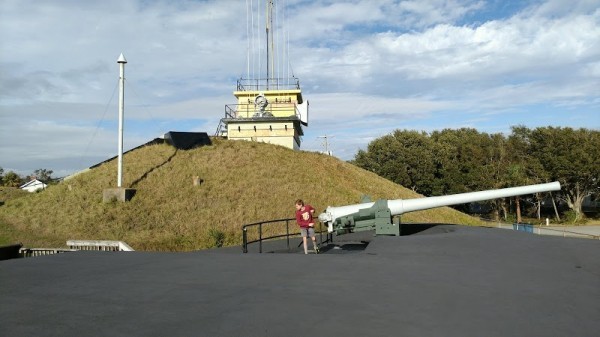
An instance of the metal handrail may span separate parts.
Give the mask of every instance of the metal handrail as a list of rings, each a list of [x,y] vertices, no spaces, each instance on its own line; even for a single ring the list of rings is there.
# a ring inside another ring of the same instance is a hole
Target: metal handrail
[[[301,234],[298,232],[290,233],[290,221],[295,221],[295,218],[287,218],[283,219],[280,219],[264,221],[248,224],[242,226],[243,243],[242,247],[243,253],[248,253],[248,245],[254,243],[259,242],[259,253],[262,253],[262,241],[267,240],[279,238],[286,237],[286,243],[288,251],[290,250],[290,236],[296,236]],[[286,234],[280,234],[267,237],[263,237],[263,225],[265,225],[283,222],[285,220],[286,228]],[[326,243],[332,241],[332,235],[329,233],[327,233],[325,242],[323,240],[323,236],[324,230],[321,222],[317,222],[319,223],[319,238],[320,244]],[[259,236],[257,240],[248,241],[247,230],[251,227],[258,227],[258,236]]]
[[[235,118],[236,114],[236,110],[232,109],[230,106],[226,105],[225,106],[225,118]]]
[[[252,118],[257,111],[253,103],[246,104],[229,104],[225,106],[225,119],[246,118]],[[293,115],[284,117],[287,118],[293,116],[300,118],[301,114],[297,104],[288,102],[277,102],[268,105],[264,111],[265,113],[269,113],[273,115],[277,114],[278,112],[291,111],[293,106]]]
[[[135,250],[126,243],[122,241],[100,240],[68,240],[67,244],[71,249],[84,250],[110,251],[133,251]]]
[[[19,251],[19,256],[22,257],[36,257],[41,256],[52,255],[67,252],[73,252],[78,250],[76,249],[53,248],[21,248]]]
[[[219,122],[219,124],[215,133],[215,136],[219,136],[221,135],[221,131],[225,125],[224,120],[225,119],[231,118],[235,118],[236,112],[236,111],[226,105],[225,108],[225,118],[221,119]]]
[[[237,80],[237,91],[250,91],[273,90],[300,89],[299,79],[293,77],[291,78],[280,78],[258,79],[244,79],[242,78]]]

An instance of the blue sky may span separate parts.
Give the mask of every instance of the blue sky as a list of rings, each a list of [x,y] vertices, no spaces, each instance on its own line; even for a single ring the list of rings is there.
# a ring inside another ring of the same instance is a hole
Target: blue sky
[[[503,1],[499,0],[365,0],[344,1],[276,0],[277,75],[284,77],[292,73],[300,80],[305,98],[310,102],[309,126],[305,129],[302,148],[309,151],[324,151],[323,137],[327,135],[334,155],[344,160],[352,159],[359,149],[365,149],[369,142],[396,129],[437,130],[448,128],[473,127],[483,132],[508,134],[513,125],[580,127],[600,130],[600,0]],[[53,169],[56,176],[68,175],[117,154],[118,57],[121,52],[126,56],[125,149],[135,147],[169,131],[203,131],[213,135],[226,105],[236,103],[233,94],[237,78],[264,74],[264,17],[255,14],[264,15],[265,0],[166,1],[110,0],[99,2],[69,0],[2,0],[0,4],[0,167],[27,175],[38,168]]]

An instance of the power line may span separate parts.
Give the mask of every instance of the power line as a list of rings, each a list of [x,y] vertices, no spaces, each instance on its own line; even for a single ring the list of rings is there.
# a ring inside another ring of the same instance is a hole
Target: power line
[[[319,136],[316,138],[320,138],[324,139],[324,140],[323,144],[325,149],[324,153],[331,156],[333,155],[331,151],[329,149],[329,139],[334,137],[336,136],[331,136],[325,135],[323,136]]]

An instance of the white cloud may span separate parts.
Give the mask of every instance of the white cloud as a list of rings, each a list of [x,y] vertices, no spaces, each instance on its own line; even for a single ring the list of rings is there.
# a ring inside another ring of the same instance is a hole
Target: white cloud
[[[346,47],[339,57],[332,58],[332,64],[341,66],[354,65],[362,66],[369,65],[373,72],[394,72],[399,75],[404,75],[411,79],[435,79],[445,77],[454,77],[458,82],[466,76],[469,80],[475,78],[485,79],[500,74],[511,74],[530,69],[552,70],[558,65],[568,65],[591,58],[596,58],[600,53],[598,15],[580,15],[576,17],[551,20],[547,19],[515,18],[504,21],[492,21],[477,27],[455,26],[444,24],[435,26],[422,32],[410,33],[387,32],[369,36]]]
[[[397,98],[389,97],[369,96],[358,93],[337,93],[333,94],[316,94],[310,96],[309,101],[311,105],[310,116],[311,120],[319,122],[323,120],[328,121],[336,120],[341,121],[349,120],[372,116],[392,116],[398,118],[417,118],[424,114],[428,114],[434,111],[449,107],[453,104],[449,102],[439,102],[430,100],[426,98]]]
[[[374,138],[403,127],[428,130],[440,126],[468,126],[507,131],[512,121],[524,122],[520,116],[544,111],[548,117],[535,117],[536,123],[563,123],[600,128],[598,117],[600,77],[600,4],[593,0],[553,0],[528,2],[526,6],[520,1],[446,0],[346,0],[285,0],[291,8],[277,16],[276,25],[283,26],[276,55],[288,56],[285,38],[289,35],[290,71],[300,78],[306,99],[311,102],[311,123],[304,138],[307,148],[320,149],[318,135],[335,132],[334,151],[346,160]],[[122,51],[129,62],[126,66],[126,117],[130,126],[127,144],[136,146],[176,127],[213,133],[226,105],[236,103],[232,94],[236,79],[248,71],[258,77],[259,63],[266,60],[257,50],[264,48],[264,30],[251,29],[250,41],[261,45],[248,44],[245,1],[172,1],[110,0],[99,2],[67,0],[59,1],[5,0],[0,3],[0,113],[0,165],[27,172],[42,167],[67,171],[79,168],[74,157],[98,156],[115,151],[105,146],[115,135],[118,68],[116,60]],[[502,7],[490,20],[481,14]],[[276,68],[286,74],[287,63],[280,62]],[[96,131],[98,142],[88,140]],[[80,147],[91,142],[89,151]],[[569,119],[560,111],[570,111]]]
[[[391,18],[394,14],[399,15],[403,24],[410,27],[425,27],[433,25],[448,23],[452,23],[462,18],[467,14],[482,8],[484,5],[484,1],[469,1],[447,0],[431,0],[429,1],[401,1],[391,6]]]

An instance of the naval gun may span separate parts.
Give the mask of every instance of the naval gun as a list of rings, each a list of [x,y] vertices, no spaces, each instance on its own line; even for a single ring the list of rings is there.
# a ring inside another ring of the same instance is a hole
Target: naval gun
[[[327,224],[329,233],[342,234],[357,231],[375,230],[375,235],[400,235],[400,217],[392,218],[405,213],[440,207],[515,196],[560,190],[560,182],[540,184],[464,193],[442,196],[428,197],[413,199],[404,199],[389,200],[381,199],[374,202],[365,201],[357,204],[335,207],[330,206],[318,217],[320,221]]]

